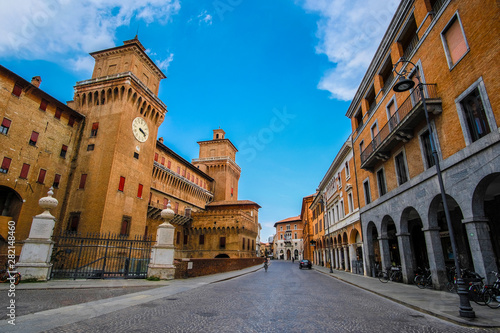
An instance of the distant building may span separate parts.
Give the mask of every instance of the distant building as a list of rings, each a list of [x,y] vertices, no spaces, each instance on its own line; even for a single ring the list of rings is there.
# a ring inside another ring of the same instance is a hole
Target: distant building
[[[284,260],[299,260],[303,258],[303,249],[304,251],[303,242],[303,224],[299,216],[275,222],[274,226],[276,230],[274,252],[274,258]]]

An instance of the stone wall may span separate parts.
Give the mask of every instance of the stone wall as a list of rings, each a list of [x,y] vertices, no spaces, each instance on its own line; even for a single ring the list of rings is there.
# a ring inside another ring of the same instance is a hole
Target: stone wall
[[[232,259],[226,258],[228,259],[179,259],[174,261],[174,265],[176,266],[175,279],[195,277],[231,271],[238,270],[257,265],[260,265],[264,263],[265,258],[242,258]]]

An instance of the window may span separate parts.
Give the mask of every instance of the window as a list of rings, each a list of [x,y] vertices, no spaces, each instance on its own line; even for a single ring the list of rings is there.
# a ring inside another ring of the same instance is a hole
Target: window
[[[180,168],[178,165],[177,170],[177,174],[180,174]]]
[[[286,225],[286,230],[290,230],[290,225]]]
[[[0,133],[3,134],[7,135],[8,132],[10,128],[11,122],[12,121],[6,118],[3,118],[2,124],[0,126]]]
[[[432,148],[430,138],[430,134],[428,130],[424,131],[420,136],[421,147],[423,155],[424,162],[425,168],[429,168],[435,165],[435,163],[432,152]]]
[[[60,157],[65,158],[66,156],[67,151],[68,147],[67,145],[62,145],[62,147],[60,153]]]
[[[297,233],[294,233],[294,237],[296,240],[298,236]]]
[[[281,241],[283,238],[283,234],[281,234],[280,237]]]
[[[183,244],[185,245],[188,244],[188,235],[186,234],[184,234]]]
[[[381,169],[377,171],[376,176],[377,174],[377,179],[379,194],[379,196],[383,196],[387,191],[385,179],[384,169]]]
[[[322,220],[320,219],[318,223],[319,223],[319,232],[323,231],[322,230]]]
[[[405,152],[401,152],[395,156],[395,165],[398,182],[398,185],[401,185],[408,181],[408,173],[407,171],[404,153]]]
[[[37,181],[38,183],[43,184],[44,184],[44,182],[46,174],[46,170],[42,169],[40,169],[39,175]]]
[[[90,137],[96,137],[98,132],[99,124],[99,122],[94,122],[92,125]]]
[[[70,115],[68,122],[68,126],[73,127],[75,121],[75,117],[72,115]]]
[[[187,177],[189,181],[190,179],[190,172],[187,172]]]
[[[179,207],[179,203],[178,202],[174,202],[174,206],[173,209],[175,214],[178,214]]]
[[[139,159],[139,154],[136,152],[134,152],[134,157],[135,159]]]
[[[34,131],[33,131],[30,138],[29,143],[29,145],[33,146],[37,146],[36,145],[38,139],[39,133]]]
[[[391,131],[398,125],[399,121],[399,115],[396,111],[396,102],[395,95],[392,100],[387,104],[386,109],[390,131]]]
[[[47,100],[43,99],[42,99],[40,104],[39,109],[43,111],[46,111],[46,109],[49,103]]]
[[[243,238],[242,243],[242,250],[246,249],[245,248],[245,238]]]
[[[159,158],[159,154],[157,153],[155,153],[154,156],[154,161],[158,162]]]
[[[53,184],[52,186],[55,188],[59,188],[59,187],[61,176],[60,174],[55,174]]]
[[[23,164],[19,178],[23,179],[27,179],[28,174],[30,166],[29,164],[23,163]]]
[[[53,116],[57,119],[60,119],[62,114],[62,110],[60,108],[56,108],[55,116]]]
[[[250,250],[250,239],[248,239],[247,242],[247,250]]]
[[[127,216],[123,216],[120,231],[120,236],[128,236],[130,231],[131,219],[131,217]]]
[[[371,197],[369,181],[367,179],[363,184],[364,193],[365,203],[367,205],[371,203]]]
[[[283,229],[283,226],[280,226],[280,231],[284,230]]]
[[[359,147],[361,160],[363,163],[363,153],[365,148],[364,145],[364,140],[363,140],[359,143]]]
[[[350,171],[348,162],[345,162],[345,166],[346,180],[350,178]]]
[[[0,168],[0,173],[7,173],[10,167],[11,161],[11,159],[7,157],[4,157]]]
[[[165,165],[165,157],[162,156],[161,159],[161,165]]]
[[[468,51],[469,47],[466,40],[464,31],[458,14],[456,14],[450,21],[441,33],[441,38],[443,45],[449,68],[453,68],[465,55]]]
[[[15,84],[13,89],[12,94],[18,97],[20,96],[22,91],[22,87],[18,84]]]
[[[179,231],[176,233],[176,244],[179,244],[180,243],[180,239],[181,235]]]
[[[461,119],[462,128],[466,128],[465,132],[466,142],[471,143],[478,140],[491,132],[490,123],[494,124],[495,123],[490,121],[492,117],[491,107],[486,97],[483,102],[483,96],[486,96],[484,88],[481,81],[479,85],[478,85],[468,93],[465,94],[459,101],[458,106],[460,110],[459,115]],[[489,114],[490,119],[487,118]]]
[[[344,203],[342,199],[339,204],[340,216],[340,218],[344,218],[345,216],[345,214]]]
[[[80,213],[70,213],[70,215],[67,227],[67,231],[72,232],[77,232],[79,223],[80,221]]]
[[[93,151],[95,148],[95,144],[89,144],[87,147],[87,151]]]
[[[205,238],[203,234],[202,234],[200,235],[199,236],[199,245],[204,245],[204,238]]]
[[[220,236],[219,245],[221,249],[225,249],[226,243],[226,237],[221,237]]]
[[[355,115],[355,121],[356,129],[359,129],[363,124],[363,120],[362,111],[360,107]]]
[[[167,168],[170,169],[171,169],[171,163],[170,159],[167,163]]]
[[[137,197],[140,198],[142,198],[143,189],[143,185],[141,184],[139,184],[138,189]]]
[[[353,201],[353,197],[352,193],[348,193],[348,201],[349,213],[352,213],[354,210]]]
[[[378,122],[375,122],[371,127],[370,129],[371,133],[372,140],[375,150],[375,146],[376,148],[380,142],[380,138],[378,135],[379,131],[378,126]]]
[[[297,224],[295,224],[294,227],[295,230],[297,230]]]
[[[120,178],[118,190],[119,191],[123,192],[124,190],[125,181],[125,177],[121,176],[120,177]]]
[[[85,188],[86,178],[87,178],[87,174],[82,174],[81,177],[79,187],[79,189],[83,189]]]

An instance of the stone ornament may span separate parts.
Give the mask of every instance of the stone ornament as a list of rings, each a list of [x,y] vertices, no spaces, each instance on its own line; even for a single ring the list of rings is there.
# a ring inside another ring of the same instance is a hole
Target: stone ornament
[[[50,213],[49,211],[54,208],[58,206],[58,200],[52,197],[54,193],[53,191],[53,187],[50,187],[47,197],[44,197],[39,200],[39,205],[44,211],[43,213],[38,216],[46,216],[53,217]]]

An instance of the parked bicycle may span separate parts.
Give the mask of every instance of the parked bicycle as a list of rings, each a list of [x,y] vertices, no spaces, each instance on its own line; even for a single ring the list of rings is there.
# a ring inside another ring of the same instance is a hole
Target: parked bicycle
[[[401,282],[402,280],[402,276],[401,267],[399,266],[394,266],[390,267],[387,267],[385,271],[383,271],[379,272],[378,276],[379,280],[383,283],[387,283],[389,281],[397,282]]]
[[[496,276],[496,280],[493,285],[486,285],[485,288],[483,296],[485,302],[488,307],[493,308],[500,308],[500,274],[497,272],[492,271],[491,274],[493,274]]]
[[[462,274],[464,280],[468,281],[469,285],[468,295],[469,299],[473,301],[477,304],[482,306],[486,305],[484,294],[486,290],[483,281],[485,279],[475,272],[467,270]]]
[[[414,283],[416,284],[418,288],[423,289],[427,287],[432,287],[433,283],[432,282],[432,277],[431,272],[429,268],[425,268],[423,273],[417,273],[417,274],[414,279]]]
[[[457,292],[456,275],[456,271],[454,266],[447,266],[446,269],[447,278],[446,289],[451,292]]]
[[[9,267],[7,263],[5,265],[5,269],[0,270],[0,283],[9,282],[9,283],[13,281],[14,285],[18,285],[21,280],[21,274],[17,272],[13,272],[9,270]]]

